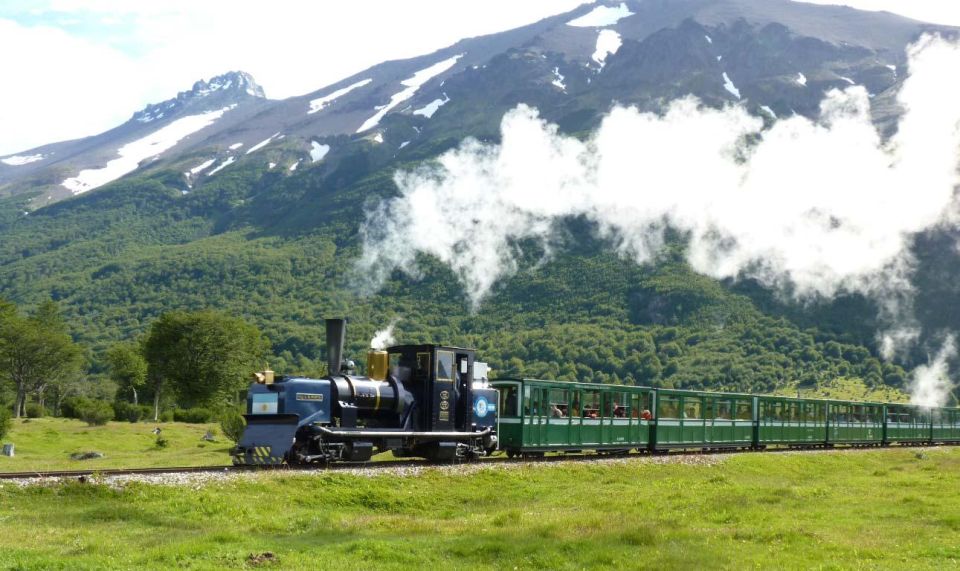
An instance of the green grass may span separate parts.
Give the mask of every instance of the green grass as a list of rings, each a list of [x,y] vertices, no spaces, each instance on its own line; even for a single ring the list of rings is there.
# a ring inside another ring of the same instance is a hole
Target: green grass
[[[199,425],[179,423],[139,423],[111,422],[104,426],[94,427],[77,420],[57,418],[42,418],[14,421],[13,429],[2,441],[15,444],[15,456],[11,458],[0,456],[0,472],[140,467],[224,465],[232,463],[227,451],[232,445],[213,425]],[[103,458],[78,461],[69,459],[72,453],[94,451],[105,454]],[[169,442],[163,449],[156,446],[156,437],[152,432],[158,425],[161,429],[161,436]],[[209,428],[216,436],[216,442],[205,442],[201,438]]]
[[[929,450],[904,449],[819,453],[765,453],[710,457],[709,462],[691,465],[637,459],[622,463],[574,463],[486,468],[464,472],[433,468],[414,476],[365,477],[342,473],[291,475],[268,473],[238,480],[179,488],[134,483],[119,491],[102,485],[78,484],[22,488],[0,484],[0,567],[26,569],[202,569],[262,567],[276,569],[578,569],[588,568],[725,569],[945,569],[960,566],[960,448]],[[255,565],[249,557],[266,552],[274,553],[277,561]]]

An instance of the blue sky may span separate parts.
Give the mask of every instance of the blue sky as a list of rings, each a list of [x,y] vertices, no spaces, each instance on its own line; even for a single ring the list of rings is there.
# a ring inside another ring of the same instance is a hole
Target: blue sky
[[[584,0],[340,0],[334,1],[277,0],[258,2],[235,0],[5,0],[0,6],[0,52],[5,53],[4,74],[11,88],[0,90],[0,157],[59,140],[92,135],[122,123],[145,104],[170,98],[196,81],[233,69],[251,73],[273,99],[311,92],[383,60],[409,57],[433,51],[463,38],[508,29],[574,8]],[[936,0],[844,0],[858,8],[895,9],[910,16],[960,25],[960,2]],[[828,0],[813,0],[820,3],[840,3]]]

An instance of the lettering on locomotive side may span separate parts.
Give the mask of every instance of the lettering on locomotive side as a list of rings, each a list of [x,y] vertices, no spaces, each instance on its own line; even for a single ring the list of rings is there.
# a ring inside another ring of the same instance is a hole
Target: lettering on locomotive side
[[[324,394],[306,393],[297,393],[296,400],[301,401],[324,401]]]

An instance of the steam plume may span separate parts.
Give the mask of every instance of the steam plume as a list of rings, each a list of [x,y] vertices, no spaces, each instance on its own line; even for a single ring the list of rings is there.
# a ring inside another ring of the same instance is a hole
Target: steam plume
[[[937,407],[945,405],[954,386],[949,377],[949,361],[957,355],[957,347],[955,337],[950,334],[931,364],[918,366],[913,372],[913,380],[910,387],[911,397],[911,402],[925,407]]]
[[[563,135],[525,104],[507,113],[502,120],[502,143],[496,146],[468,139],[427,167],[394,175],[401,196],[381,203],[363,226],[364,250],[358,265],[375,289],[397,268],[415,276],[417,253],[432,255],[455,270],[475,309],[498,280],[517,271],[515,243],[531,238],[548,247],[560,221],[580,215],[594,222],[602,236],[613,240],[619,253],[640,263],[652,261],[662,249],[666,227],[683,229],[689,238],[688,261],[696,271],[717,278],[751,277],[771,287],[789,286],[798,298],[831,297],[841,292],[859,292],[877,299],[893,330],[882,335],[882,346],[889,355],[917,336],[912,311],[910,235],[957,218],[953,199],[958,180],[960,130],[960,46],[938,37],[926,36],[908,49],[909,74],[897,97],[904,111],[895,136],[885,141],[872,123],[869,93],[858,86],[826,93],[817,121],[798,116],[779,120],[769,128],[740,106],[708,109],[692,96],[673,101],[661,115],[615,106],[587,142]]]
[[[377,330],[371,342],[371,349],[376,350],[384,350],[395,343],[393,335],[394,328],[399,321],[399,318],[394,318],[386,328],[381,330]]]

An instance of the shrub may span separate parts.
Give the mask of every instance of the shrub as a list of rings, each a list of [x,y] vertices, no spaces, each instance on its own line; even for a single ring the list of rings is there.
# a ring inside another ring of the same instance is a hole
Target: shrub
[[[220,428],[225,437],[238,444],[246,425],[245,420],[241,414],[233,409],[222,413],[219,419]]]
[[[8,432],[11,427],[12,421],[12,412],[5,407],[0,410],[0,439],[4,438]]]
[[[29,418],[40,418],[44,417],[48,415],[48,411],[42,406],[36,403],[30,403],[26,405],[26,416]]]
[[[162,449],[167,447],[169,443],[168,439],[165,438],[158,434],[155,441],[155,448]]]
[[[141,406],[122,401],[117,401],[113,403],[114,415],[117,420],[125,420],[131,423],[135,423],[142,419],[144,411]]]
[[[109,403],[102,401],[90,401],[81,405],[77,411],[80,419],[86,422],[91,426],[102,426],[114,418],[114,412],[113,407]]]
[[[73,418],[77,419],[81,418],[80,409],[89,406],[94,402],[90,399],[85,397],[79,397],[75,396],[65,398],[61,404],[61,415],[66,418]]]
[[[159,417],[159,422],[172,422],[174,419],[174,410],[165,410],[160,412]],[[151,419],[152,417],[152,411],[151,413]]]
[[[173,416],[174,421],[179,422],[198,424],[203,424],[211,422],[214,416],[213,412],[208,409],[196,407],[198,408],[182,409],[178,409],[174,410]]]

